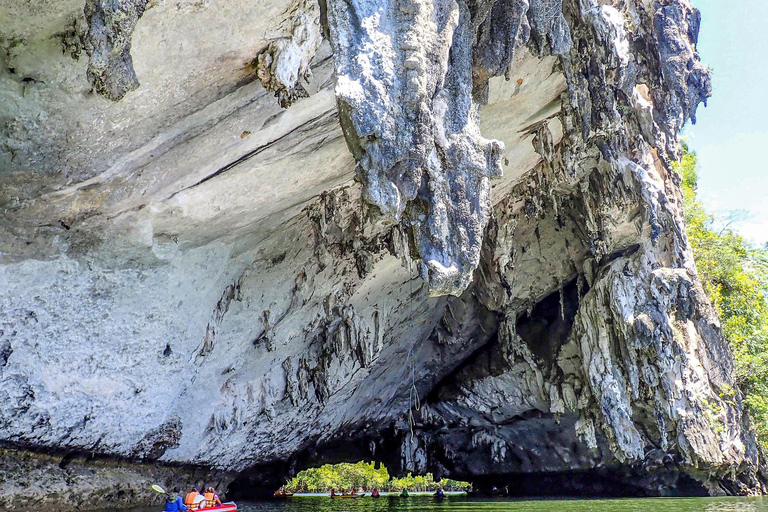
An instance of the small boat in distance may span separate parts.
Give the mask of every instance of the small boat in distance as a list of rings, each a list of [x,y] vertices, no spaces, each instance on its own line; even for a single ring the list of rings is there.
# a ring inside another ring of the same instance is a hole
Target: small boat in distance
[[[273,496],[276,498],[283,499],[292,497],[295,493],[288,492],[284,489],[280,489],[274,492]]]
[[[330,495],[331,498],[361,498],[365,496],[366,495],[365,493],[361,493],[359,494],[355,492],[350,493],[336,494],[333,490]]]

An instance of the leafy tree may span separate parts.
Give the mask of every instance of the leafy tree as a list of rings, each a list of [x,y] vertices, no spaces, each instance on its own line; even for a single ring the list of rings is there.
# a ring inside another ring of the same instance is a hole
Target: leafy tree
[[[432,474],[428,473],[422,476],[414,476],[409,473],[406,477],[392,480],[385,466],[362,461],[355,464],[345,463],[324,465],[318,468],[311,468],[301,472],[286,484],[286,489],[290,492],[330,492],[333,488],[337,491],[362,489],[368,491],[375,489],[382,491],[401,491],[405,489],[412,491],[432,491],[439,487],[451,491],[462,490],[466,491],[471,487],[469,483],[446,479],[439,483],[435,482]]]
[[[691,246],[699,275],[705,290],[721,319],[723,333],[728,340],[735,358],[737,382],[745,397],[745,403],[754,423],[759,442],[764,452],[768,454],[768,246],[761,249],[754,248],[726,225],[717,232],[714,228],[716,219],[708,213],[696,196],[697,186],[697,155],[684,146],[684,154],[676,169],[681,174],[688,239]]]

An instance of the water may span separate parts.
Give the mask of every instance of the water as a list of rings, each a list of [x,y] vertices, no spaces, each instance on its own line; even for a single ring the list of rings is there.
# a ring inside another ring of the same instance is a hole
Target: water
[[[238,502],[238,512],[768,512],[768,498],[747,498],[741,497],[729,498],[657,498],[589,500],[585,499],[540,500],[486,499],[452,495],[439,502],[430,496],[419,495],[405,499],[394,496],[383,496],[377,500],[367,497],[355,499],[332,499],[326,496],[296,496],[290,499],[258,502]],[[159,506],[154,508],[111,510],[102,512],[159,512],[163,508]]]

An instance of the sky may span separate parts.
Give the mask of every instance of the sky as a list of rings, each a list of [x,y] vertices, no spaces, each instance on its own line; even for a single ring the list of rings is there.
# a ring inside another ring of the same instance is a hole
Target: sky
[[[706,107],[700,106],[697,115],[697,125],[687,125],[683,135],[699,158],[698,196],[718,219],[718,229],[732,219],[730,227],[755,244],[762,245],[768,242],[768,0],[692,0],[693,5],[702,11],[702,24],[697,47],[703,63],[713,70],[713,94]]]

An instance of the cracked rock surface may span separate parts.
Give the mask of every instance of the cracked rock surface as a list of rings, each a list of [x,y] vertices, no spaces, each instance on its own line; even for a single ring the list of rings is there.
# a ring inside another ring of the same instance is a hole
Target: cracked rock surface
[[[678,132],[712,90],[695,48],[700,16],[687,0],[613,2],[592,0],[279,0],[264,2],[188,0],[44,1],[0,0],[0,388],[0,458],[3,507],[83,507],[77,493],[94,506],[149,502],[146,481],[212,483],[240,497],[275,487],[301,468],[328,461],[378,459],[394,471],[424,471],[535,496],[553,488],[589,495],[745,494],[765,491],[765,473],[734,380],[732,359],[714,312],[700,286],[685,233],[678,176],[670,168],[679,151]],[[408,423],[414,389],[423,405]]]

